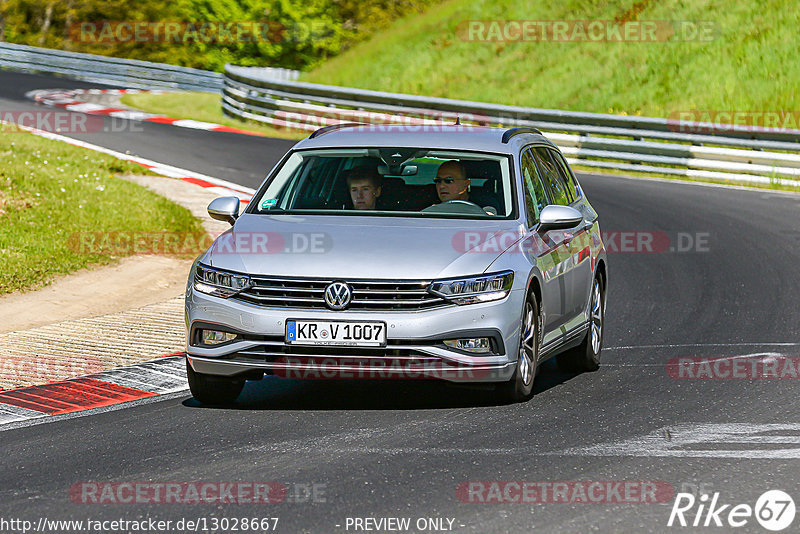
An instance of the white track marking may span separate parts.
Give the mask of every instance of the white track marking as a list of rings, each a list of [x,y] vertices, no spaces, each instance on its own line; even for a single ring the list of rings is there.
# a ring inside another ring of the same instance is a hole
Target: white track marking
[[[178,119],[131,109],[111,111],[116,108],[112,105],[105,105],[77,100],[78,95],[88,94],[93,95],[118,95],[145,92],[152,94],[160,94],[166,92],[157,90],[141,91],[126,89],[121,90],[78,89],[74,90],[36,90],[27,92],[26,97],[45,105],[62,107],[69,111],[108,116],[138,121],[158,122],[174,126],[199,130],[228,132],[235,130],[241,134],[261,136],[262,134],[218,124],[188,119]],[[116,107],[126,107],[120,105]]]
[[[762,343],[745,342],[741,343],[709,343],[687,344],[668,344],[646,345],[639,345],[612,347],[603,347],[603,351],[640,349],[663,348],[677,348],[700,347],[728,347],[751,346],[800,346],[800,343],[794,342],[766,342]]]
[[[38,136],[66,143],[106,154],[119,159],[134,162],[150,169],[159,174],[176,178],[196,178],[216,185],[225,188],[227,193],[238,193],[251,196],[255,193],[254,189],[185,169],[180,168],[139,157],[119,152],[100,146],[54,133],[14,124],[19,128]],[[6,121],[0,121],[4,124],[11,124]]]
[[[761,352],[757,353],[722,357],[711,357],[715,362],[748,358],[760,358],[766,361],[779,358],[788,358],[790,357],[782,353],[770,352]],[[660,363],[603,363],[602,366],[615,367],[664,367],[668,364],[665,362]]]
[[[183,395],[188,389],[184,358],[180,356],[173,356],[117,368],[86,376],[88,378],[156,394],[156,395],[101,408],[93,408],[75,413],[98,413],[106,408],[125,407],[135,405],[143,400],[152,399],[162,399],[166,395]],[[50,415],[40,412],[17,407],[3,403],[0,397],[0,431],[32,424],[38,424],[40,419],[51,420],[63,419],[68,414],[60,415]]]
[[[758,424],[736,423],[719,424],[687,423],[662,428],[644,435],[618,441],[582,447],[570,448],[546,454],[553,455],[582,456],[682,457],[750,459],[800,459],[800,424],[795,423],[779,424]],[[773,445],[786,445],[779,448]]]
[[[13,422],[18,421],[41,417],[45,417],[45,414],[23,408],[5,404],[0,404],[0,425],[2,425]]]
[[[151,114],[146,112],[133,110],[123,110],[121,111],[110,112],[108,115],[112,117],[125,119],[132,120],[136,120],[140,121],[158,116],[159,115]]]
[[[247,452],[277,454],[290,454],[300,446],[331,454],[418,455],[442,455],[533,456],[537,455],[556,456],[585,456],[680,457],[745,459],[800,459],[800,424],[712,424],[690,423],[666,427],[638,437],[609,443],[547,452],[538,447],[528,446],[495,448],[449,447],[381,446],[368,443],[385,433],[387,429],[362,429],[358,432],[337,434],[304,440],[290,440],[246,447]],[[352,442],[365,441],[363,446]],[[774,445],[786,445],[776,449]]]
[[[179,392],[187,390],[187,382],[184,359],[179,357],[171,357],[135,365],[131,367],[123,367],[109,370],[97,375],[92,375],[93,378],[123,386],[160,394]]]
[[[174,126],[196,129],[204,130],[208,130],[221,126],[215,123],[203,122],[194,120],[186,119],[182,120],[177,120],[171,123]]]
[[[147,397],[119,404],[112,405],[81,411],[64,414],[47,416],[44,414],[38,417],[0,425],[0,432],[10,430],[71,419],[95,415],[161,401],[180,398],[188,395],[188,383],[184,390],[172,393],[162,395]]]
[[[82,103],[78,104],[70,104],[65,107],[66,110],[75,112],[88,113],[109,108],[109,106],[105,106],[93,103]]]

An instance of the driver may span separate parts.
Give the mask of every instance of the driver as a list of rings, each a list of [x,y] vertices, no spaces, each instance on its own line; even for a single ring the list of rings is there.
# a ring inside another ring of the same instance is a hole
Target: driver
[[[381,194],[382,189],[381,184],[381,177],[376,168],[368,165],[364,165],[349,170],[347,174],[347,184],[354,209],[359,210],[372,210],[376,209],[376,203]]]
[[[452,160],[442,163],[438,168],[436,177],[434,181],[439,199],[442,202],[454,200],[469,200],[470,179],[466,178],[466,171],[464,165],[460,162],[456,160]]]

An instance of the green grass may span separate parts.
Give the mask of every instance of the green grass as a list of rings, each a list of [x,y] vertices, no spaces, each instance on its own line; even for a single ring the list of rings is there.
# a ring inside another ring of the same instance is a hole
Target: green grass
[[[185,232],[195,235],[202,232],[199,222],[185,209],[142,187],[116,177],[120,174],[145,174],[144,169],[137,165],[66,144],[25,133],[0,133],[0,158],[3,162],[0,172],[0,294],[39,287],[52,281],[56,276],[70,273],[89,266],[114,262],[121,250],[90,253],[81,251],[75,240],[78,234],[86,232]]]
[[[268,125],[252,121],[244,121],[224,114],[221,109],[219,94],[200,92],[169,92],[160,94],[136,94],[124,95],[120,101],[125,105],[152,113],[164,115],[172,118],[189,119],[213,123],[236,128],[264,133],[270,137],[289,139],[301,139],[308,136],[309,132],[303,132],[273,127]]]
[[[301,77],[305,81],[387,91],[544,108],[663,117],[682,110],[735,110],[766,111],[797,110],[800,105],[800,63],[796,58],[800,43],[800,11],[792,0],[733,2],[722,0],[624,0],[616,2],[601,0],[567,0],[556,2],[453,0],[394,23],[392,27]],[[628,42],[481,42],[462,40],[457,31],[461,22],[475,20],[616,20],[713,21],[713,39],[708,41]]]

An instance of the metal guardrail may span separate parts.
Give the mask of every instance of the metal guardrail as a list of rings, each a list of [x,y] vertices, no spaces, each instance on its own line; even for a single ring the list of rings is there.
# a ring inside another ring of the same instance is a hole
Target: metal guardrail
[[[251,68],[225,65],[222,111],[235,116],[277,126],[312,131],[323,126],[353,121],[377,124],[435,125],[452,124],[457,118],[461,124],[537,127],[560,148],[570,163],[591,167],[737,181],[798,185],[800,177],[800,130],[780,129],[757,129],[739,125],[727,125],[719,132],[721,125],[695,122],[681,122],[658,118],[589,113],[511,106],[365,90],[273,79]]]
[[[264,123],[310,131],[327,125],[356,121],[377,124],[436,125],[451,124],[458,119],[463,124],[537,127],[558,145],[571,163],[591,167],[751,182],[798,184],[800,177],[800,129],[758,129],[730,124],[718,131],[720,125],[671,121],[667,119],[530,108],[374,91],[297,82],[298,71],[284,69],[225,66],[225,74],[164,64],[47,49],[0,42],[0,68],[48,73],[134,88],[167,88],[222,92],[222,109],[228,114]]]
[[[141,89],[158,88],[169,88],[213,92],[219,92],[224,88],[223,75],[217,72],[146,61],[126,59],[91,54],[71,52],[0,42],[0,68],[54,74],[90,81]],[[262,78],[288,81],[297,79],[300,71],[288,69],[266,67],[260,68],[252,67]]]
[[[0,46],[0,67],[15,70],[55,74],[90,81],[141,89],[158,88],[169,88],[213,92],[220,92],[223,87],[223,77],[220,73],[159,63],[48,49],[2,42]]]

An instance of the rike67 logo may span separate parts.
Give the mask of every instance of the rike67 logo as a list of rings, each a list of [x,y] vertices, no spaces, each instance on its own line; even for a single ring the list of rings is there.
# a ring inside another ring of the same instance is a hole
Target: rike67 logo
[[[675,498],[667,525],[669,527],[713,527],[738,528],[750,524],[753,518],[764,528],[771,531],[780,531],[786,529],[794,520],[796,511],[795,504],[791,496],[780,490],[770,490],[763,493],[756,501],[754,506],[747,504],[724,504],[719,501],[720,493],[716,492],[709,498],[709,494],[704,494],[697,498],[692,493],[678,493]]]

